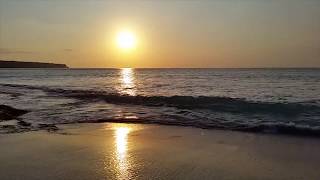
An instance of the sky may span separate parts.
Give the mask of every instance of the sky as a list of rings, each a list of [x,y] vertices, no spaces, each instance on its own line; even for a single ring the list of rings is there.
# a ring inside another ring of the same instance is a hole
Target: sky
[[[62,63],[75,68],[117,68],[121,67],[150,68],[210,68],[293,67],[320,67],[320,0],[314,0],[179,0],[165,0],[161,1],[151,0],[134,0],[126,1],[96,0],[0,0],[0,60],[17,60]],[[137,42],[135,48],[125,52],[117,47],[115,41],[117,32],[127,30],[135,34]]]

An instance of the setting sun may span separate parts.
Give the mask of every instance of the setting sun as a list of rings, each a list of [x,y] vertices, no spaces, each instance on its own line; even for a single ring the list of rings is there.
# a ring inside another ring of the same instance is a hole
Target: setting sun
[[[134,33],[129,31],[122,31],[118,33],[116,38],[116,42],[119,48],[122,49],[126,50],[135,48],[136,46],[136,37]]]

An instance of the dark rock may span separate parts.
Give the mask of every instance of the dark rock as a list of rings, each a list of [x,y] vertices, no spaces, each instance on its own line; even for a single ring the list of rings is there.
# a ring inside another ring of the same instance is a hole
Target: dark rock
[[[17,118],[17,117],[29,112],[29,111],[17,109],[9,106],[4,105],[0,105],[0,121],[3,120],[9,120]]]

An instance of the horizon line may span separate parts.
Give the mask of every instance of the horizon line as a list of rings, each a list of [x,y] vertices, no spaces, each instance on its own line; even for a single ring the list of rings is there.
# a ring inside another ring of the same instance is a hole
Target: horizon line
[[[122,69],[126,68],[137,69],[320,69],[320,67],[70,67],[67,69]]]

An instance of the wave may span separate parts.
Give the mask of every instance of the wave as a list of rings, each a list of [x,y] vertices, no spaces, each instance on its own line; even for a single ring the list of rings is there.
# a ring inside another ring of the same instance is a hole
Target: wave
[[[33,89],[39,89],[52,94],[67,97],[75,98],[88,101],[104,101],[113,104],[119,104],[136,105],[158,107],[164,106],[173,107],[180,109],[203,109],[215,112],[223,112],[243,114],[262,114],[286,116],[298,116],[302,114],[312,115],[316,115],[320,117],[320,108],[319,104],[315,103],[306,102],[294,103],[272,102],[249,101],[244,98],[237,98],[213,96],[196,96],[198,97],[190,96],[146,96],[136,95],[138,96],[125,95],[114,93],[108,93],[103,91],[83,90],[71,90],[39,86],[35,86],[11,84],[0,84],[3,86],[15,87]]]
[[[65,96],[77,98],[82,99],[93,99],[104,100],[105,102],[117,104],[127,104],[149,106],[164,106],[173,107],[181,109],[205,109],[213,111],[221,112],[238,113],[247,113],[251,114],[260,113],[264,113],[277,115],[294,116],[304,113],[310,113],[319,112],[319,107],[315,105],[305,105],[297,103],[282,103],[260,102],[254,102],[248,101],[244,99],[224,97],[200,96],[199,97],[185,96],[169,96],[171,97],[163,96],[133,96],[114,94],[107,94],[89,91],[62,91]]]
[[[11,84],[0,84],[12,90],[18,89],[39,90],[46,92],[48,96],[73,98],[79,100],[78,106],[71,104],[65,107],[73,109],[73,113],[68,114],[69,110],[58,113],[57,116],[51,115],[47,112],[56,111],[52,106],[49,110],[33,114],[30,112],[30,118],[33,122],[36,116],[47,120],[46,122],[55,124],[76,123],[95,123],[106,122],[129,123],[154,124],[182,126],[189,126],[208,129],[219,129],[250,132],[261,133],[283,134],[316,136],[320,136],[320,107],[319,100],[293,103],[272,102],[250,101],[243,98],[220,97],[214,96],[139,96],[141,95],[134,96],[109,93],[103,91],[87,90],[73,90],[40,86],[35,86]],[[90,104],[95,104],[96,102],[113,104],[125,106],[127,111],[133,113],[132,118],[124,116],[114,116],[114,113],[106,114],[100,112],[105,112],[104,109],[95,108],[97,107],[90,108]],[[136,113],[138,108],[143,114]],[[79,104],[89,105],[83,108]]]
[[[291,123],[293,124],[287,123],[289,124],[283,123],[268,123],[256,125],[251,125],[245,124],[239,125],[233,125],[233,127],[221,125],[222,124],[205,124],[197,122],[179,121],[169,121],[165,119],[160,120],[148,119],[144,119],[134,118],[132,119],[109,119],[87,120],[77,122],[79,123],[103,123],[107,122],[120,123],[155,124],[164,125],[180,126],[189,127],[195,127],[205,129],[211,129],[226,130],[246,132],[256,133],[275,134],[291,135],[302,136],[309,136],[320,137],[320,127],[301,126]]]

